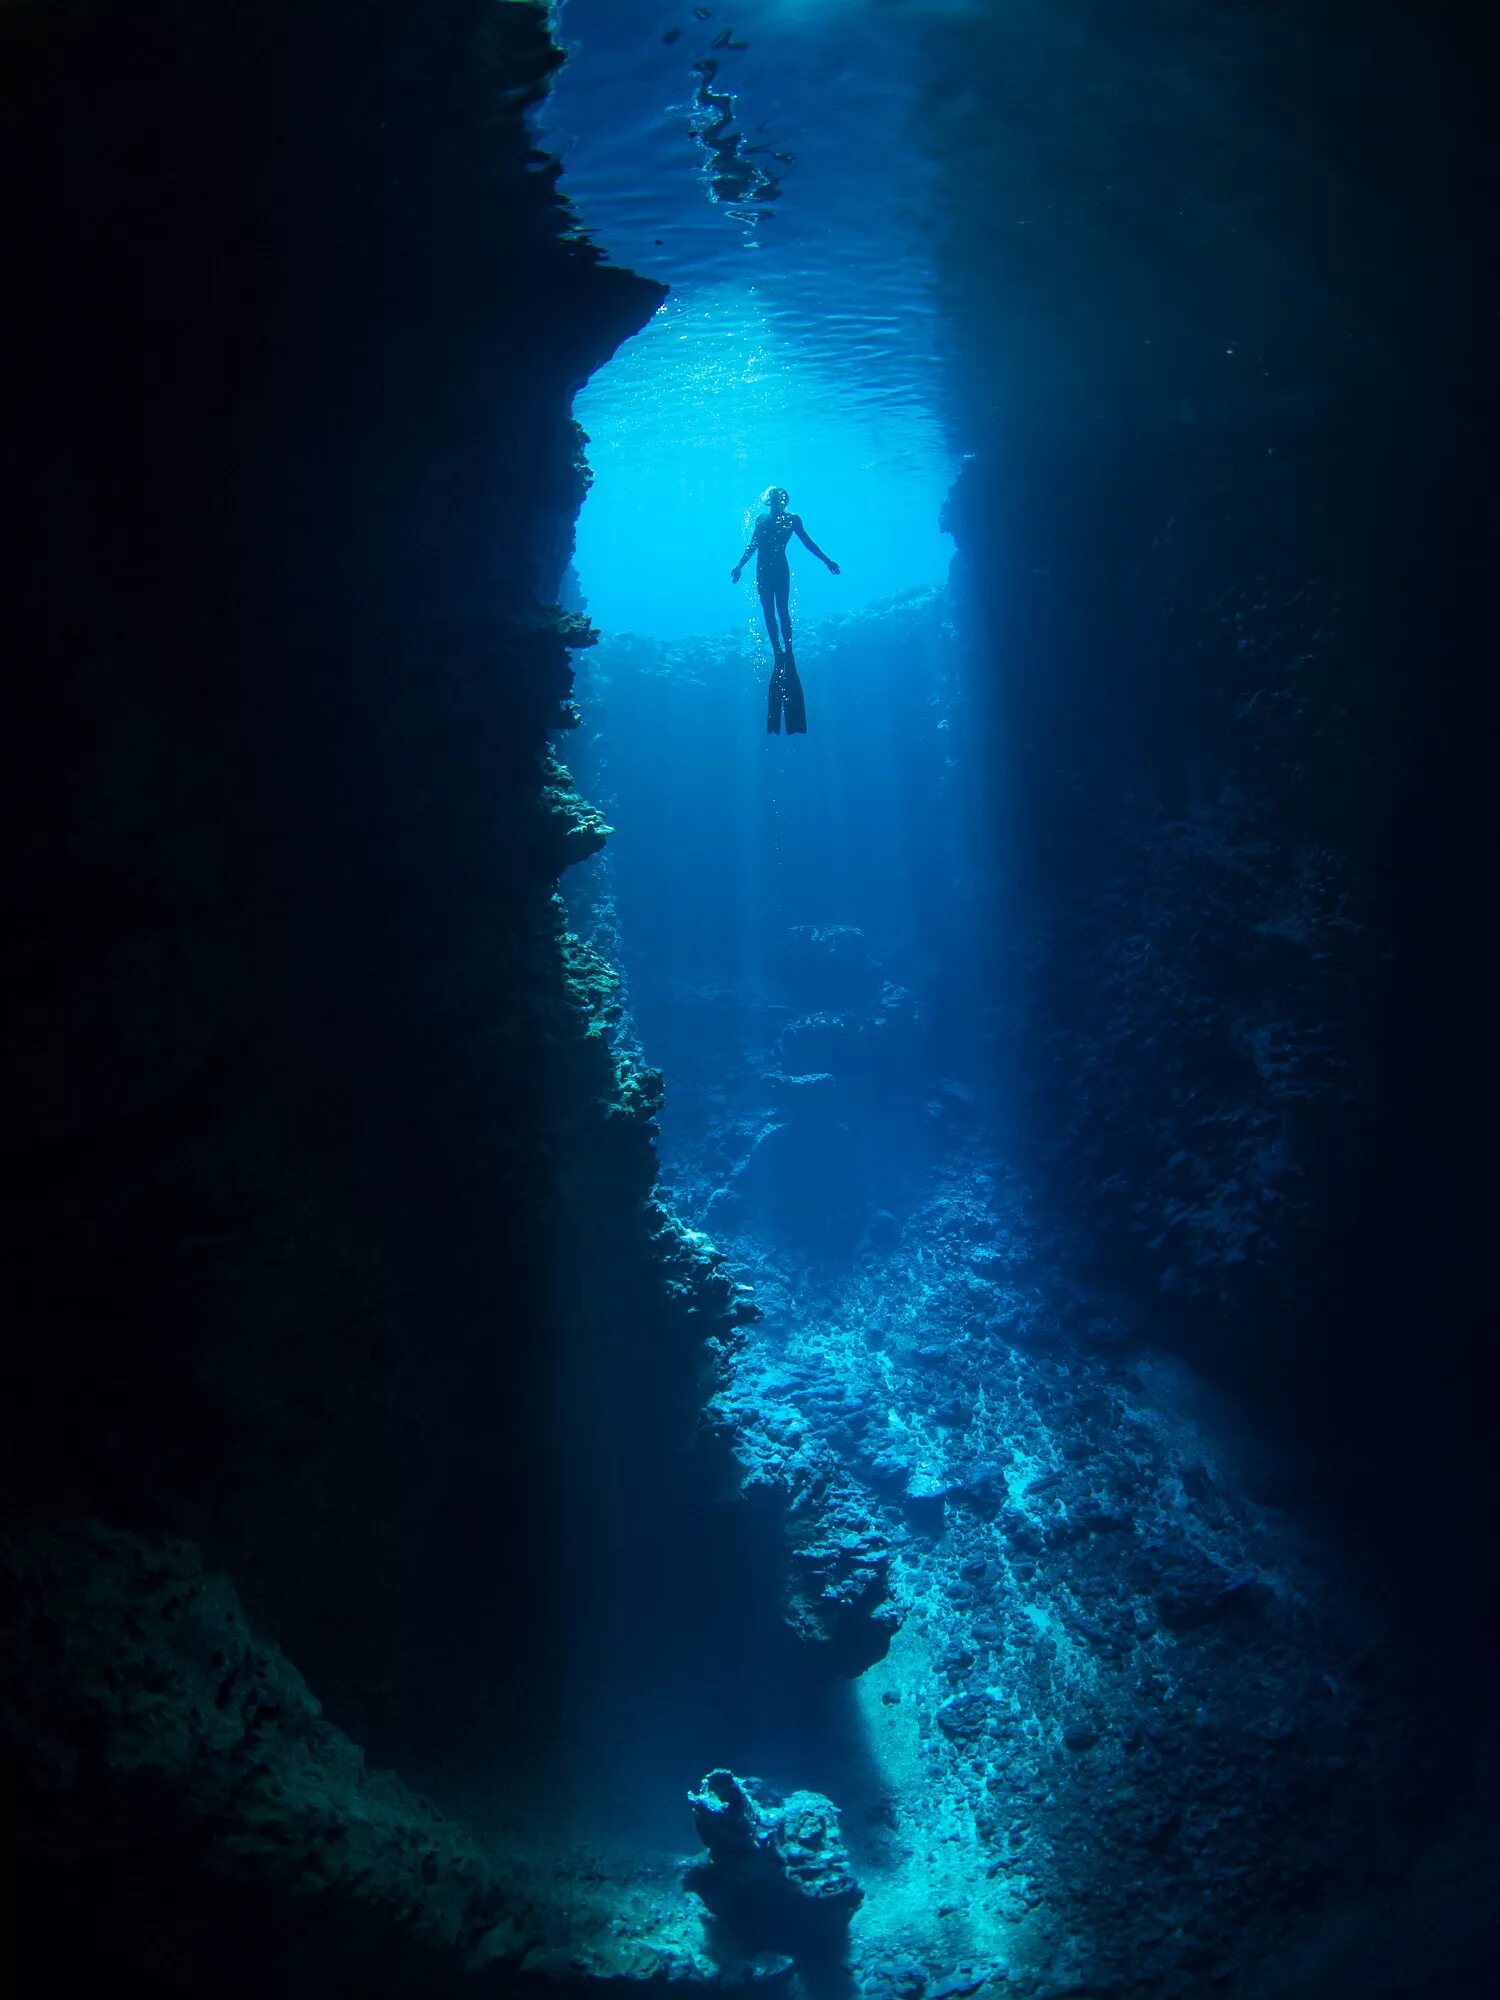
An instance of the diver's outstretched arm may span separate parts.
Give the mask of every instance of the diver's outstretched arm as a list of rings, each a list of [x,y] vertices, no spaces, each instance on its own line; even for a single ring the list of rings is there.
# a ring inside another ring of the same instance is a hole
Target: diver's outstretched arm
[[[751,539],[744,552],[732,571],[731,576],[732,583],[738,583],[742,571],[748,562],[756,547],[757,533],[752,533]]]
[[[840,574],[840,566],[823,552],[807,534],[800,516],[793,516],[793,529],[800,541],[817,557],[825,563],[832,574]]]

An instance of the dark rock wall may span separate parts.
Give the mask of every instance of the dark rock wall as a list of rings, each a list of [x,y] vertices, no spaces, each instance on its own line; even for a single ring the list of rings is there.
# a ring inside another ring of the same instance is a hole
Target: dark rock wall
[[[233,1582],[256,1629],[289,1652],[337,1723],[454,1805],[555,1752],[571,1695],[560,1662],[619,1661],[624,1616],[605,1584],[685,1510],[699,1405],[730,1297],[710,1255],[656,1205],[650,1123],[659,1084],[606,1046],[613,976],[564,933],[556,877],[605,835],[545,746],[569,715],[570,651],[591,635],[554,606],[586,477],[569,394],[656,306],[659,288],[600,263],[555,195],[555,168],[531,149],[524,116],[558,60],[541,6],[454,0],[382,8],[318,5],[7,8],[4,22],[8,681],[5,762],[5,1508],[13,1528],[70,1536],[65,1564],[18,1559],[6,1605],[22,1626],[63,1624],[110,1532],[167,1538]],[[173,1875],[199,1807],[172,1757],[98,1755],[97,1782],[67,1790],[42,1739],[48,1686],[35,1646],[8,1645],[7,1742],[27,1810],[9,1828],[29,1868],[38,1816],[59,1868],[95,1856],[93,1876],[58,1877],[60,1897],[105,1896],[118,1822],[142,1802],[136,1876]],[[118,1704],[142,1674],[178,1683],[136,1632],[120,1565],[89,1616],[119,1611]],[[363,1894],[406,1908],[399,1857]]]
[[[1465,32],[1451,9],[1141,8],[1125,23],[1082,3],[954,44],[927,112],[937,158],[963,160],[943,260],[958,340],[954,420],[974,453],[949,506],[970,628],[984,667],[970,690],[969,724],[988,748],[998,855],[987,934],[995,990],[1014,995],[1016,1120],[1054,1194],[1192,1359],[1235,1383],[1296,1442],[1303,1468],[1390,1574],[1431,1593],[1435,1633],[1467,1619],[1484,1420],[1472,1414],[1484,1199],[1465,1161],[1494,1096],[1484,1017],[1483,918],[1493,899],[1484,747],[1493,713],[1482,580],[1492,512],[1478,440],[1494,435],[1495,402],[1483,335],[1496,295],[1480,222],[1493,184]]]

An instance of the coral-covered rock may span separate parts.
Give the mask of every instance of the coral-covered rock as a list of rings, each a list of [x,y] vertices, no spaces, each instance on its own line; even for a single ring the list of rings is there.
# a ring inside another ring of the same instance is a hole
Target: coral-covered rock
[[[741,1779],[724,1769],[711,1771],[690,1798],[696,1828],[710,1858],[689,1871],[688,1882],[739,1949],[747,1954],[777,1948],[799,1954],[824,1953],[838,1942],[864,1896],[852,1874],[834,1805],[820,1794],[799,1790],[783,1796],[754,1778]]]

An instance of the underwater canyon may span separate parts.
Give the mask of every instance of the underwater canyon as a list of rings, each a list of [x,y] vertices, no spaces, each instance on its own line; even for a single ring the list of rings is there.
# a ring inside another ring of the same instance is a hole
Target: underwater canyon
[[[270,0],[258,7],[14,0],[0,14],[7,231],[6,1282],[0,1663],[5,1853],[26,1990],[104,1976],[170,1994],[748,1992],[875,2000],[1480,2000],[1500,1978],[1500,1743],[1489,1584],[1496,1534],[1488,1338],[1492,673],[1494,192],[1480,56],[1456,7],[1180,0],[605,7],[600,0]],[[760,614],[726,579],[745,537],[692,482],[708,445],[725,492],[783,477],[844,574],[796,586],[808,736],[768,736]]]

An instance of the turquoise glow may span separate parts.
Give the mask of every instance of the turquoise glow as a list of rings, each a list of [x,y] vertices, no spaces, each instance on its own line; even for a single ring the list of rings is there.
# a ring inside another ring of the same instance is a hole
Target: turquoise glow
[[[812,538],[843,567],[838,579],[794,542],[791,552],[798,614],[805,619],[861,608],[901,590],[942,580],[952,545],[936,526],[951,467],[936,425],[917,409],[861,392],[854,369],[837,379],[834,354],[806,355],[784,321],[770,314],[753,282],[673,296],[649,327],[577,398],[577,414],[591,440],[588,454],[595,481],[578,528],[577,564],[592,615],[603,628],[667,638],[760,625],[752,572],[734,589],[728,575],[743,550],[758,496],[770,483],[785,485]]]
[[[607,255],[670,286],[666,307],[576,398],[595,483],[579,522],[577,567],[591,613],[602,629],[668,639],[760,627],[753,582],[728,583],[759,494],[782,484],[813,537],[843,568],[838,580],[793,545],[794,609],[803,620],[855,609],[946,577],[950,545],[936,524],[955,467],[938,415],[943,327],[931,264],[930,165],[910,133],[913,23],[845,6],[794,6],[751,0],[733,16],[685,10],[670,24],[643,0],[579,0],[561,12],[571,59],[544,117],[545,136],[565,160],[564,187]]]

